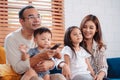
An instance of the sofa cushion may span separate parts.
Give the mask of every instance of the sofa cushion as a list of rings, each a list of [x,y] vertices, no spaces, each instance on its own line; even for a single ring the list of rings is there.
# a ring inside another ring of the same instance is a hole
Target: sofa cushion
[[[0,64],[0,80],[20,80],[21,75],[18,74],[13,71],[12,67],[8,64]]]
[[[109,58],[107,59],[108,67],[108,77],[111,78],[120,78],[120,67],[119,69],[120,65],[120,57],[116,58]]]

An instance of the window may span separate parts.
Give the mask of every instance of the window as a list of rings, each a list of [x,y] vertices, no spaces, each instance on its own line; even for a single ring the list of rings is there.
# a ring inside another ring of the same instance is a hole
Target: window
[[[32,5],[37,8],[41,16],[42,26],[44,26],[50,28],[53,34],[53,44],[57,43],[61,43],[63,44],[64,28],[64,13],[63,0],[0,0],[0,46],[3,46],[5,36],[12,31],[16,30],[18,28],[22,26],[19,23],[18,13],[21,8],[27,5]]]

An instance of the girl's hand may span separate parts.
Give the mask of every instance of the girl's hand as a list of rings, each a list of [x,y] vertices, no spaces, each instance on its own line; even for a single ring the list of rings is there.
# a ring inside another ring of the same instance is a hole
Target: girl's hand
[[[62,73],[65,77],[67,80],[71,80],[71,74],[69,66],[65,63],[63,67],[62,68]]]

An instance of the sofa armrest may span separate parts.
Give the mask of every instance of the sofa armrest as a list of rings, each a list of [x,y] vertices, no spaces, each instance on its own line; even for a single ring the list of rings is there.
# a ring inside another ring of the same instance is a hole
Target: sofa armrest
[[[12,67],[8,64],[0,64],[0,80],[20,80],[21,75],[16,73],[16,72],[13,71]]]
[[[0,64],[5,64],[6,62],[6,58],[5,51],[3,47],[0,47]]]

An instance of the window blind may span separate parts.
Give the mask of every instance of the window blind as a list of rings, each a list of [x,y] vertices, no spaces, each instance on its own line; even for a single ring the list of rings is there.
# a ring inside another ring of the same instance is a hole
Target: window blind
[[[59,43],[63,44],[64,29],[64,4],[63,0],[0,0],[0,46],[3,46],[4,42],[4,40],[7,34],[15,30],[20,27],[21,27],[20,23],[19,22],[18,13],[21,8],[28,5],[32,5],[36,8],[37,8],[41,16],[41,26],[47,27],[50,28],[53,34],[53,38],[51,39],[53,39],[52,44],[53,45],[57,43]]]

